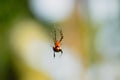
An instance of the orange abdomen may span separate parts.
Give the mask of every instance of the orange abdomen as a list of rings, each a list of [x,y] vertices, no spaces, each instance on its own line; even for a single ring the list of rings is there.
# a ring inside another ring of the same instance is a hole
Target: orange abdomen
[[[61,42],[57,41],[55,42],[55,46],[60,47],[60,43]]]

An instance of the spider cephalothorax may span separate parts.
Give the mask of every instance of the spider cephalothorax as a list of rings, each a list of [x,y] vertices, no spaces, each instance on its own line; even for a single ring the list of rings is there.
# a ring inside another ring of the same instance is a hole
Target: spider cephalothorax
[[[55,52],[61,52],[62,55],[63,52],[60,46],[61,44],[62,38],[63,40],[63,35],[62,30],[58,31],[60,32],[60,36],[61,36],[60,40],[57,40],[56,37],[56,29],[54,32],[55,35],[54,40],[53,52],[54,50],[54,58],[55,56]]]

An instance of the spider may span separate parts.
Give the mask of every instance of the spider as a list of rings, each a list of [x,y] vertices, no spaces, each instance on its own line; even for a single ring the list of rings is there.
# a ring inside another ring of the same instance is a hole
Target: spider
[[[61,56],[63,52],[60,46],[61,44],[62,38],[63,40],[63,35],[62,30],[59,30],[61,38],[59,39],[61,40],[57,40],[56,37],[57,37],[56,34],[56,30],[54,30],[54,46],[53,47],[54,55],[53,55],[55,59],[55,52],[61,52]]]

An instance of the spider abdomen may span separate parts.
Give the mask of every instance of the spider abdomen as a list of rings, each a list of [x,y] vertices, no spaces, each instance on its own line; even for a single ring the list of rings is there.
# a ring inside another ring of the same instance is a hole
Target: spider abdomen
[[[53,50],[56,52],[60,52],[61,50],[61,48],[57,46],[52,48],[54,49]]]

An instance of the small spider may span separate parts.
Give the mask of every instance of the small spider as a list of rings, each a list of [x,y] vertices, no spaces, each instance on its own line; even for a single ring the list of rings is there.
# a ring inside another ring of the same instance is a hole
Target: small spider
[[[61,52],[62,55],[63,52],[60,46],[61,44],[62,38],[63,40],[63,35],[62,30],[58,31],[60,32],[60,36],[61,36],[60,40],[57,40],[56,37],[57,37],[56,34],[56,29],[54,32],[55,35],[54,40],[53,52],[54,50],[54,55],[53,55],[55,59],[55,52]]]

